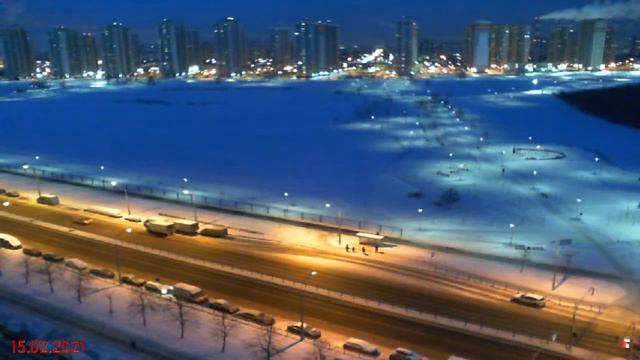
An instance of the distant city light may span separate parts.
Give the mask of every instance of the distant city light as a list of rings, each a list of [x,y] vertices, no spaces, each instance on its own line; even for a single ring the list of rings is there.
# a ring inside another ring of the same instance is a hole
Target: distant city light
[[[290,196],[289,195],[289,193],[288,192],[284,192],[283,196],[284,195],[286,197]]]
[[[5,207],[8,207],[10,204],[10,202],[8,201],[6,201],[1,204]]]
[[[111,186],[115,187],[116,185],[117,187],[118,182],[116,181],[112,181],[110,182]]]
[[[419,212],[417,213],[422,213],[423,211],[422,207],[421,209],[420,207],[417,211]]]

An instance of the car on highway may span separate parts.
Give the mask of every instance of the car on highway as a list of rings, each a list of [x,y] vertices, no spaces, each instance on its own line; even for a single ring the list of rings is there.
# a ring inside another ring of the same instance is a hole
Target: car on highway
[[[394,350],[394,352],[390,354],[389,359],[390,360],[423,360],[423,357],[415,352],[405,348],[399,347]]]
[[[90,225],[93,221],[93,219],[87,217],[81,216],[77,216],[72,219],[73,223],[83,225]]]
[[[299,335],[303,332],[305,338],[316,339],[321,338],[321,331],[318,329],[311,326],[307,323],[301,326],[302,322],[297,322],[288,325],[286,329],[289,332],[294,334]]]
[[[263,312],[255,310],[243,310],[236,313],[235,316],[241,319],[252,322],[259,325],[266,326],[271,326],[275,324],[275,319],[271,316]]]
[[[378,348],[374,345],[364,340],[356,338],[349,338],[343,345],[343,349],[349,351],[355,352],[371,356],[377,356],[380,354]]]
[[[209,303],[209,307],[220,312],[226,313],[229,314],[234,314],[238,312],[239,310],[238,306],[236,306],[224,299],[215,299],[209,298],[208,303]]]
[[[58,263],[64,261],[64,257],[61,255],[54,253],[43,253],[42,257],[45,261]]]
[[[79,259],[73,258],[69,259],[65,261],[65,266],[77,271],[83,271],[87,269],[89,265],[85,262]]]
[[[196,286],[184,283],[175,283],[173,287],[172,295],[181,300],[182,300],[198,304],[203,304],[207,302],[208,298],[205,293],[202,289]]]
[[[42,256],[42,251],[39,250],[34,248],[26,248],[26,247],[22,250],[24,254],[29,256],[36,257]]]
[[[541,308],[545,306],[546,302],[546,298],[541,295],[533,293],[522,293],[514,296],[511,300],[512,302],[528,306]]]
[[[138,287],[143,287],[146,283],[147,281],[132,274],[126,274],[122,276],[120,280],[121,282],[126,284]]]
[[[144,285],[144,287],[147,291],[163,295],[171,294],[172,290],[172,286],[163,284],[159,282],[153,281],[147,281]]]
[[[108,279],[112,279],[115,277],[115,273],[109,269],[105,268],[93,268],[88,271],[92,274],[92,275],[103,278]]]
[[[20,193],[17,191],[13,190],[11,191],[7,191],[5,194],[6,196],[16,198],[20,197]]]
[[[0,246],[5,248],[14,250],[21,249],[22,247],[22,243],[16,237],[9,234],[1,233],[0,234]]]

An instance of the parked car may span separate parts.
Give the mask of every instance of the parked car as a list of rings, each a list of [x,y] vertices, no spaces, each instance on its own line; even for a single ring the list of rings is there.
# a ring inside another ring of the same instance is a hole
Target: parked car
[[[544,307],[546,302],[546,298],[544,296],[532,293],[527,293],[523,294],[518,294],[514,296],[511,300],[512,302],[524,305],[535,307]]]
[[[376,356],[379,355],[379,351],[376,346],[372,345],[372,344],[361,339],[355,338],[349,338],[343,345],[343,349],[355,352],[372,356]]]
[[[59,205],[60,201],[58,196],[54,194],[42,194],[36,199],[37,203],[48,205]]]
[[[87,269],[88,267],[87,263],[79,259],[71,258],[72,259],[68,259],[65,263],[65,266],[78,271],[83,271]]]
[[[64,257],[58,254],[54,253],[43,253],[42,258],[46,261],[50,262],[54,262],[58,263],[64,261]]]
[[[87,217],[81,216],[77,216],[73,218],[73,223],[83,225],[90,225],[93,221],[93,219]]]
[[[138,287],[143,287],[146,283],[147,281],[134,275],[130,274],[126,274],[122,276],[120,280],[121,282],[126,284]]]
[[[40,250],[33,248],[23,248],[23,250],[22,250],[24,254],[29,256],[38,257],[42,255],[42,253]]]
[[[275,319],[269,315],[259,311],[255,310],[244,310],[236,313],[237,317],[254,323],[259,325],[266,326],[271,326],[275,324]]]
[[[0,233],[0,246],[5,248],[14,250],[21,249],[22,247],[22,243],[14,236],[8,234],[2,233]]]
[[[410,350],[405,348],[400,347],[395,349],[393,353],[389,355],[389,360],[423,360],[422,356]]]
[[[200,288],[196,286],[184,283],[177,283],[172,287],[173,289],[172,294],[176,297],[182,300],[199,304],[205,303],[208,299],[204,291]]]
[[[13,190],[5,193],[6,196],[11,197],[17,198],[20,197],[20,193],[17,191]]]
[[[229,314],[233,314],[238,312],[239,308],[231,303],[224,299],[211,299],[211,297],[208,301],[209,305],[209,307],[215,310]]]
[[[163,284],[159,282],[152,281],[148,281],[144,284],[144,288],[148,291],[156,293],[163,295],[171,294],[172,288],[171,286]]]
[[[91,268],[89,272],[93,275],[99,277],[107,279],[112,279],[115,277],[115,273],[109,269],[105,268]]]
[[[304,323],[304,326],[301,326],[302,322],[296,322],[287,326],[287,331],[294,334],[300,335],[303,330],[304,334],[304,337],[313,339],[317,339],[321,337],[321,331],[318,329],[311,326],[307,323]]]

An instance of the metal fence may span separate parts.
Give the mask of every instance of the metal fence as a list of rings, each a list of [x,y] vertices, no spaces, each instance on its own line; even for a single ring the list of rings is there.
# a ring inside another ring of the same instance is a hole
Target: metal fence
[[[216,210],[287,221],[330,228],[336,231],[359,231],[375,233],[389,237],[402,238],[404,229],[394,226],[381,224],[359,219],[354,219],[302,211],[293,207],[284,207],[267,205],[217,197],[208,194],[204,195],[191,192],[187,194],[183,193],[181,189],[156,187],[140,184],[122,184],[118,183],[113,186],[109,180],[92,176],[40,169],[33,167],[26,169],[21,165],[0,163],[0,172],[15,174],[39,179],[89,187],[122,194],[126,191],[130,195],[173,202],[200,208]]]

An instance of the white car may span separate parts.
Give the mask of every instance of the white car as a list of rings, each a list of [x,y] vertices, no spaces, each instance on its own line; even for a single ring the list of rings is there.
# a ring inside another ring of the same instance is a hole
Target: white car
[[[152,281],[148,281],[144,284],[144,288],[148,291],[156,293],[163,295],[170,295],[172,291],[172,286],[166,285],[158,282]]]
[[[8,249],[16,250],[22,248],[22,245],[20,241],[15,237],[11,235],[3,233],[0,233],[0,247],[4,247]]]
[[[546,302],[546,298],[544,296],[533,293],[526,293],[524,294],[518,294],[514,296],[511,300],[512,302],[517,303],[524,305],[536,307],[544,307]]]
[[[233,314],[238,312],[239,310],[238,306],[231,304],[231,303],[224,299],[215,299],[209,298],[208,303],[209,303],[209,307],[215,310],[229,314]]]
[[[400,347],[395,349],[393,353],[389,356],[389,360],[423,360],[423,357],[420,355],[411,350],[404,348]]]
[[[379,355],[379,351],[376,346],[372,344],[361,339],[355,338],[349,338],[343,345],[343,349],[368,355],[375,356]]]
[[[87,269],[89,265],[85,262],[79,259],[72,258],[65,261],[65,266],[78,271],[83,271]]]
[[[313,339],[317,339],[321,337],[321,331],[318,329],[313,327],[306,322],[302,327],[300,322],[296,322],[287,326],[287,331],[294,334],[299,335],[303,332],[304,333],[304,337]]]

